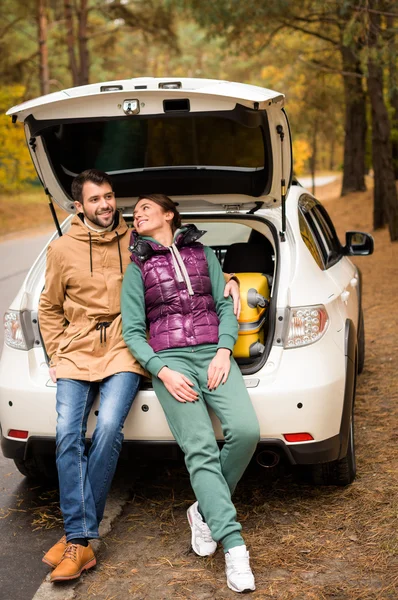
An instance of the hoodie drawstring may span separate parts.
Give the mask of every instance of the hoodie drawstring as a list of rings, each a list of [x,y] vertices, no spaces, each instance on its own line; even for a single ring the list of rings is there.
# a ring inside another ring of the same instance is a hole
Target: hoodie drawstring
[[[90,272],[91,278],[93,275],[93,266],[92,245],[92,236],[90,231],[88,232],[89,238],[89,243],[90,265]],[[117,231],[115,231],[116,236],[117,240],[119,259],[120,271],[122,275],[123,273],[123,267],[121,251],[120,244],[120,237]]]
[[[90,232],[88,232],[89,238],[89,245],[90,263],[90,275],[92,278],[93,274],[93,270],[92,251],[92,237]]]
[[[119,256],[120,270],[121,274],[123,274],[123,269],[121,252],[120,245],[120,240],[119,235],[117,231],[115,231],[116,237],[117,237],[118,249]]]
[[[98,322],[96,326],[96,330],[100,330],[100,345],[106,345],[106,330],[111,324],[111,322]]]
[[[176,272],[178,282],[182,282],[185,280],[187,287],[189,295],[194,295],[194,293],[188,273],[179,251],[174,242],[169,248],[171,253],[175,270]]]

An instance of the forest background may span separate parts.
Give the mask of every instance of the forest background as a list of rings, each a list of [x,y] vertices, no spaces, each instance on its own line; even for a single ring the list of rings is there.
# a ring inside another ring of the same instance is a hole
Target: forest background
[[[18,226],[10,211],[10,200],[35,208],[44,199],[27,149],[22,125],[12,123],[5,113],[10,107],[28,99],[77,85],[143,76],[200,77],[243,82],[278,90],[286,95],[286,107],[292,130],[295,175],[323,171],[342,172],[342,195],[366,190],[365,175],[371,173],[374,184],[373,229],[388,225],[391,241],[398,240],[398,203],[396,182],[398,174],[398,11],[393,0],[303,0],[299,2],[290,0],[72,0],[2,0],[0,9],[0,231]]]

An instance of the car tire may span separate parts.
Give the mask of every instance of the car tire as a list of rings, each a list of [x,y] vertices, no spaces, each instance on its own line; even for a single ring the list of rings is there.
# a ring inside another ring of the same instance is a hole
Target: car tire
[[[57,471],[55,461],[52,457],[48,456],[49,457],[30,457],[26,459],[13,459],[16,467],[20,473],[29,479],[39,481],[57,481]]]
[[[350,426],[347,450],[346,456],[340,459],[326,463],[310,465],[306,465],[302,472],[302,480],[307,483],[323,486],[346,486],[350,484],[354,481],[356,474],[355,440],[354,431],[354,419],[352,414]]]
[[[363,311],[361,308],[359,317],[358,338],[358,374],[361,374],[363,372],[365,359],[365,335],[364,322]]]

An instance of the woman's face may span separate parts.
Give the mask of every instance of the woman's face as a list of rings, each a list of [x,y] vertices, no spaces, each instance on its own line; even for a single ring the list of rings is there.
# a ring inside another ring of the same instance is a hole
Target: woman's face
[[[170,211],[164,212],[163,208],[153,201],[148,199],[141,199],[136,205],[134,211],[134,226],[138,234],[151,236],[154,232],[162,230],[166,227],[171,227],[171,223],[173,218],[173,213]]]

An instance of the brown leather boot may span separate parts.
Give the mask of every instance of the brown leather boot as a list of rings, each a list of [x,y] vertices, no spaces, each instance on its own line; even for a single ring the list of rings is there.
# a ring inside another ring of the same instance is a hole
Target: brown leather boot
[[[54,569],[58,565],[62,557],[67,545],[65,534],[56,544],[52,546],[48,552],[43,556],[42,561]]]
[[[90,569],[96,565],[96,561],[94,553],[90,544],[86,547],[76,544],[68,543],[65,550],[61,561],[51,574],[50,579],[51,582],[62,581],[75,579],[80,577],[82,571]]]

